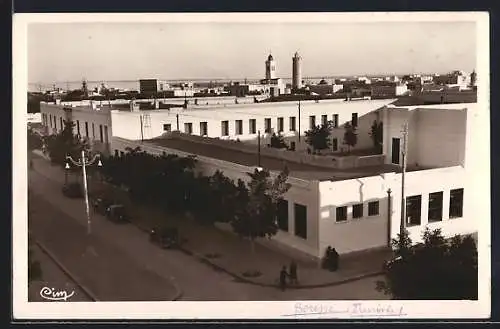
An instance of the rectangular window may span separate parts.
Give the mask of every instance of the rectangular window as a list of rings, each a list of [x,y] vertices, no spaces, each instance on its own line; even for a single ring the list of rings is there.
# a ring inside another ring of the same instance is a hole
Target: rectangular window
[[[100,141],[103,142],[103,126],[101,125],[99,125],[100,135]]]
[[[200,122],[200,135],[203,136],[207,136],[208,134],[208,123],[206,122]]]
[[[249,133],[252,134],[256,134],[256,119],[249,119]]]
[[[236,130],[236,135],[242,135],[243,133],[243,121],[241,120],[236,120],[235,122],[236,128],[235,126]]]
[[[406,221],[407,226],[417,226],[421,224],[421,197],[422,196],[419,195],[415,196],[411,196],[406,198]]]
[[[322,125],[326,126],[328,123],[328,116],[326,115],[322,115],[321,117],[321,121]]]
[[[352,113],[352,125],[353,127],[357,127],[358,125],[358,113]]]
[[[353,218],[359,218],[363,217],[363,204],[357,204],[353,205]]]
[[[392,138],[392,163],[395,164],[399,164],[400,162],[400,138]]]
[[[337,138],[333,138],[332,141],[332,151],[337,151],[338,149],[338,140]]]
[[[342,222],[347,220],[347,207],[345,206],[341,206],[343,207],[337,207],[336,210],[336,222]]]
[[[95,138],[95,126],[93,122],[92,124],[92,136],[94,140]]]
[[[334,114],[333,117],[333,127],[336,128],[338,127],[339,121],[339,116],[338,114]]]
[[[186,134],[192,134],[192,123],[184,123],[184,129]]]
[[[284,130],[284,119],[283,117],[279,117],[277,120],[278,132],[283,132]]]
[[[309,119],[309,126],[311,127],[309,127],[311,130],[315,128],[316,126],[316,120],[315,116],[310,116]]]
[[[221,124],[221,135],[224,136],[228,136],[229,134],[229,122],[227,121],[222,121]]]
[[[429,194],[428,215],[428,222],[434,222],[441,221],[442,219],[443,197],[443,192],[434,192],[436,193],[431,193]]]
[[[292,131],[296,131],[296,117],[290,117],[289,120],[289,130]]]
[[[379,215],[379,201],[368,202],[368,216],[374,216]]]
[[[277,224],[279,229],[284,231],[288,231],[288,201],[282,199],[278,201],[277,208]]]
[[[77,128],[77,134],[80,138],[81,133],[80,135],[80,123],[78,119],[77,121],[77,126],[76,124]]]
[[[295,203],[294,205],[295,211],[295,235],[305,239],[307,239],[307,207],[303,205]]]
[[[87,139],[89,136],[88,122],[85,122],[85,132]]]
[[[171,124],[163,124],[163,131],[166,132],[171,132],[172,130]]]
[[[271,119],[269,118],[265,118],[265,133],[271,133]]]
[[[462,188],[460,189],[455,189],[450,191],[450,199],[449,214],[449,218],[456,218],[463,217],[463,197],[464,189]]]
[[[104,142],[107,143],[109,142],[108,135],[108,126],[105,125],[104,128]]]

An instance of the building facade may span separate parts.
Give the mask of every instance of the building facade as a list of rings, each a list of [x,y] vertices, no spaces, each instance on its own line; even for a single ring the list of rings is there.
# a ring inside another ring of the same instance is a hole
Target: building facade
[[[293,166],[290,175],[291,189],[286,193],[284,201],[279,205],[280,213],[277,219],[280,230],[273,239],[274,243],[299,251],[318,259],[323,256],[325,249],[329,246],[335,247],[341,255],[370,249],[388,247],[392,238],[396,238],[399,232],[403,203],[405,225],[413,242],[420,242],[425,228],[440,228],[445,236],[450,237],[456,234],[465,234],[477,232],[479,224],[472,213],[479,202],[474,192],[479,188],[472,179],[475,157],[473,145],[476,141],[472,133],[481,127],[480,121],[475,119],[475,104],[459,105],[437,106],[399,107],[385,106],[377,111],[384,121],[384,156],[387,167],[357,168],[353,170],[332,170],[330,174],[312,173],[308,167],[299,175],[300,168]],[[248,180],[246,173],[254,170],[256,166],[239,164],[228,160],[228,152],[224,161],[214,152],[209,155],[197,156],[199,163],[196,169],[208,175],[219,169],[230,178]],[[118,154],[128,147],[140,146],[145,151],[157,154],[172,153],[185,156],[193,154],[179,146],[169,147],[114,137],[112,148]],[[394,161],[397,157],[402,158],[402,147],[396,148],[394,140],[402,138],[401,129],[406,123],[408,127],[406,154],[408,158],[404,189],[402,183],[401,164]],[[232,156],[235,161],[241,156],[236,153]]]

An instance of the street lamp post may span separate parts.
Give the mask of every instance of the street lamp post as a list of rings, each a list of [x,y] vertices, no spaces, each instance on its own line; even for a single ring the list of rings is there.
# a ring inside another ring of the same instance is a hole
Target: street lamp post
[[[89,204],[86,167],[93,165],[97,160],[97,166],[101,168],[102,164],[99,153],[97,154],[91,159],[88,158],[85,153],[85,150],[81,150],[81,158],[76,161],[70,156],[66,156],[66,159],[74,165],[82,168],[83,179],[84,187],[84,192],[87,220],[87,226],[88,234],[91,234],[91,222]],[[66,168],[69,168],[69,163],[66,163]]]

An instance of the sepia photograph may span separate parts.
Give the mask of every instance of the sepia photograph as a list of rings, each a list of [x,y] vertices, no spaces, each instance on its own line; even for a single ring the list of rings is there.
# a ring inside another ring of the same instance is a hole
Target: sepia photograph
[[[400,13],[207,14],[17,14],[13,16],[14,68],[14,156],[13,287],[14,315],[23,318],[146,318],[183,319],[188,318],[381,319],[489,317],[490,303],[489,30],[488,13]]]

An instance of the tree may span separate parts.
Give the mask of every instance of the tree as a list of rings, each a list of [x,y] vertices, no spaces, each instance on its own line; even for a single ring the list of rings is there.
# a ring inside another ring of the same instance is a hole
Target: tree
[[[270,140],[270,147],[280,149],[287,148],[287,145],[281,135],[276,135],[276,133],[273,133]]]
[[[43,144],[42,138],[40,135],[33,131],[33,129],[29,128],[28,130],[27,143],[28,149],[29,151],[37,149],[41,149]]]
[[[74,128],[75,124],[70,120],[64,120],[64,128],[58,133],[50,136],[46,139],[48,152],[52,163],[65,167],[66,161],[67,154],[75,159],[80,159],[82,150],[89,150],[89,145],[85,141],[81,141],[79,137],[74,134]],[[75,169],[73,165],[71,168]]]
[[[330,146],[330,136],[331,126],[328,122],[328,124],[323,124],[319,126],[316,126],[308,131],[305,132],[306,138],[306,143],[310,145],[313,149],[313,151],[328,149]]]
[[[393,296],[394,299],[407,300],[461,300],[466,299],[473,300],[477,299],[478,272],[477,261],[477,249],[473,236],[456,236],[448,240],[443,237],[439,229],[431,231],[427,228],[423,235],[423,243],[412,246],[407,231],[403,235],[403,243],[400,236],[392,241],[395,251],[395,259],[385,265],[385,280],[377,282],[377,289]]]
[[[235,202],[238,206],[235,216],[231,223],[234,231],[240,236],[249,239],[253,252],[255,239],[265,237],[270,238],[276,234],[278,229],[276,218],[277,214],[277,206],[278,202],[289,189],[291,185],[287,183],[288,175],[288,170],[286,167],[273,181],[270,177],[270,172],[267,170],[256,170],[252,173],[248,173],[251,179],[245,187],[242,182],[238,182],[237,191]]]
[[[377,153],[382,153],[383,133],[383,125],[382,121],[380,121],[374,120],[371,127],[370,133],[369,133],[372,139],[374,145],[374,149],[375,149]]]
[[[357,136],[356,127],[352,126],[349,122],[345,124],[344,129],[345,127],[344,138],[343,143],[348,146],[348,153],[350,153],[351,147],[354,147],[357,143]]]

